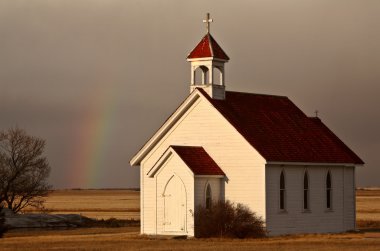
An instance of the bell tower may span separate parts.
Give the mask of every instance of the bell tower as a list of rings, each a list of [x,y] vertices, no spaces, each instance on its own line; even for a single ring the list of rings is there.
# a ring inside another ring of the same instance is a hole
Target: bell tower
[[[203,22],[206,23],[207,33],[198,44],[190,53],[187,58],[191,65],[191,74],[190,93],[196,88],[201,88],[205,90],[211,98],[223,100],[225,99],[225,71],[224,64],[229,61],[229,58],[211,35],[210,32],[210,23],[214,21],[210,17],[208,12],[206,18]]]

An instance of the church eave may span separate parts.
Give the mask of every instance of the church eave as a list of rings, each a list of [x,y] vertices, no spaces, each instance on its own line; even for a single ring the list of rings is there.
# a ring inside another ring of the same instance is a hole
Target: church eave
[[[362,166],[365,164],[346,163],[342,163],[324,162],[290,162],[272,161],[267,161],[266,164],[267,165],[291,166],[344,166],[349,167],[358,166]]]
[[[189,62],[198,61],[209,61],[224,62],[228,62],[228,60],[226,59],[222,59],[215,57],[203,57],[199,58],[187,58],[188,63]]]

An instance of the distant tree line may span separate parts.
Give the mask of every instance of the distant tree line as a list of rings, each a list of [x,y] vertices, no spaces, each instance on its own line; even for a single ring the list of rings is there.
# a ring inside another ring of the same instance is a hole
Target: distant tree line
[[[47,181],[50,171],[50,167],[48,163],[47,158],[43,156],[45,147],[45,140],[29,135],[23,130],[18,128],[11,128],[11,129],[0,131],[0,204],[16,213],[29,206],[39,208],[43,207],[44,198],[48,193],[51,188]]]

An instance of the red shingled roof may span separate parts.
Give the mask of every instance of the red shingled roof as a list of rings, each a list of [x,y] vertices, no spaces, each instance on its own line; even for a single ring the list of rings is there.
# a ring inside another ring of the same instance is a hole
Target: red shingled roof
[[[194,58],[204,58],[211,57],[219,59],[228,60],[229,60],[229,58],[223,50],[211,35],[210,33],[207,33],[193,50],[192,50],[187,58],[189,59]]]
[[[171,146],[174,150],[192,171],[196,175],[225,175],[223,171],[220,168],[215,162],[202,147],[186,146]]]
[[[324,163],[345,163],[364,164],[364,162],[351,150],[330,130],[323,124],[319,118],[312,118],[308,117],[295,105],[286,97],[282,96],[278,96],[254,94],[234,92],[226,92],[226,100],[220,100],[212,99],[203,89],[198,89],[212,104],[236,129],[267,161],[280,162],[301,162]]]

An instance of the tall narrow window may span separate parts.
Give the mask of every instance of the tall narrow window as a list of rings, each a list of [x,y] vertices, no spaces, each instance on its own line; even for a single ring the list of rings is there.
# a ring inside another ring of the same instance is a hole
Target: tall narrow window
[[[306,170],[304,174],[304,178],[303,195],[303,209],[305,210],[309,210],[309,180],[308,173]]]
[[[326,207],[327,209],[331,209],[332,207],[332,190],[331,175],[329,170],[326,177]]]
[[[210,209],[211,208],[212,200],[212,193],[211,189],[210,184],[208,184],[206,190],[206,209]]]
[[[285,210],[285,182],[284,171],[282,171],[280,175],[280,210]]]

